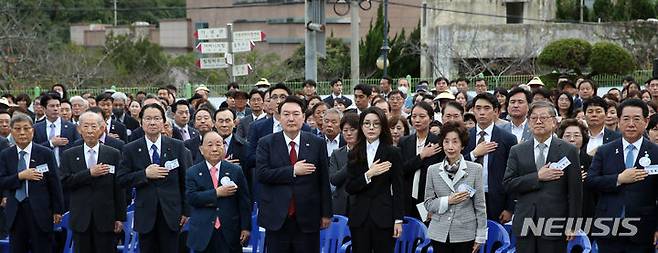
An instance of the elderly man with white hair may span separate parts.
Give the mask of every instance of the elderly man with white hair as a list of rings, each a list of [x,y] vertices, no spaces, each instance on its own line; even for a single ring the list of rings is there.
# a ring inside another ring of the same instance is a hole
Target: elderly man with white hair
[[[89,103],[87,100],[80,96],[74,96],[69,99],[70,104],[71,103],[72,110],[72,114],[71,121],[78,126],[79,116],[89,108]]]
[[[139,122],[135,119],[131,117],[127,111],[127,107],[129,100],[125,93],[121,92],[116,92],[112,94],[113,102],[113,106],[112,115],[113,119],[117,120],[125,125],[128,130],[132,131],[135,129],[140,127]]]

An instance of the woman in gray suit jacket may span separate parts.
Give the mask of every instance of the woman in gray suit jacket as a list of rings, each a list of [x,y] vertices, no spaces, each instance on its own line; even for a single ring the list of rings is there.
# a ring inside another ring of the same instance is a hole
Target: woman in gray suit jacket
[[[446,157],[444,161],[428,167],[424,205],[431,217],[428,234],[435,252],[477,252],[481,244],[485,243],[487,236],[487,226],[484,191],[483,186],[482,165],[463,159],[461,152],[468,140],[468,129],[460,122],[449,122],[442,126],[439,142],[445,153]]]

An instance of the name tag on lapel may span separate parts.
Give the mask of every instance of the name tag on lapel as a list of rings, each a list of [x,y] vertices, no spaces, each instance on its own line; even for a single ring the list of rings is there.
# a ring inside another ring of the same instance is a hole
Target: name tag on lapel
[[[178,159],[174,159],[176,160],[173,160],[165,162],[165,167],[167,170],[171,170],[175,169],[179,167],[179,164]]]
[[[41,165],[40,165],[36,167],[36,171],[40,173],[44,173],[49,171],[49,168],[47,164],[43,164]]]
[[[113,165],[108,165],[109,169],[109,173],[111,174],[115,174],[115,166]]]

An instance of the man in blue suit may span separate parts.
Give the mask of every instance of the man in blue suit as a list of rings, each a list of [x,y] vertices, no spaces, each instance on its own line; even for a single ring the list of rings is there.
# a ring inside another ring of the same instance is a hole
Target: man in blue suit
[[[590,156],[594,156],[594,154],[600,146],[618,139],[621,137],[620,133],[610,130],[605,127],[605,123],[606,113],[609,107],[607,102],[602,97],[594,96],[584,102],[583,108],[589,131],[589,140],[586,147],[587,152]]]
[[[60,99],[58,93],[48,93],[41,96],[40,104],[45,108],[46,119],[34,125],[35,132],[34,135],[34,142],[53,149],[57,163],[58,165],[60,154],[69,148],[73,147],[73,143],[80,138],[79,134],[76,130],[76,125],[61,118],[59,113],[60,105]]]
[[[185,172],[191,164],[191,156],[181,141],[161,135],[166,120],[165,111],[159,104],[150,104],[143,107],[140,113],[145,136],[124,146],[121,165],[118,169],[117,175],[120,184],[126,188],[136,187],[134,230],[139,233],[139,244],[141,252],[178,252],[178,236],[180,228],[186,223],[189,211],[184,197],[185,191]]]
[[[10,252],[52,252],[53,224],[60,222],[64,207],[61,187],[57,172],[58,168],[53,152],[49,149],[32,142],[34,131],[31,118],[24,114],[13,115],[10,125],[12,129],[11,134],[17,144],[0,152],[0,188],[6,191],[7,202],[5,207],[7,227],[10,232]]]
[[[251,207],[247,183],[240,167],[224,159],[224,141],[218,133],[210,131],[203,136],[203,142],[200,148],[205,161],[197,164],[187,170],[186,179],[186,196],[191,207],[191,212],[189,230],[190,235],[187,240],[188,247],[197,252],[229,252],[233,253],[242,252],[242,245],[248,240],[251,223]]]
[[[196,129],[198,129],[199,133],[197,137],[186,140],[184,144],[187,149],[191,151],[193,164],[196,164],[203,161],[203,158],[199,150],[201,143],[202,136],[206,133],[212,131],[213,123],[214,121],[212,117],[213,115],[210,109],[206,106],[202,106],[195,112],[194,117],[194,124]]]
[[[469,141],[467,146],[463,152],[465,159],[479,163],[483,165],[485,199],[487,208],[487,219],[498,221],[502,224],[511,220],[512,215],[514,208],[514,200],[512,196],[504,191],[502,184],[511,147],[517,144],[517,138],[512,134],[504,131],[494,124],[494,120],[497,116],[500,109],[500,104],[494,95],[487,93],[480,93],[472,100],[474,112],[477,118],[477,125],[469,131]]]
[[[343,95],[342,92],[343,87],[341,79],[335,79],[330,82],[331,88],[331,94],[322,101],[326,103],[330,109],[331,108],[332,108],[336,99],[343,99],[345,102],[345,106],[346,108],[350,106],[351,106],[352,102],[349,98]]]
[[[599,251],[603,253],[612,252],[625,252],[629,253],[642,252],[649,253],[654,252],[658,238],[658,209],[657,205],[658,197],[658,176],[648,174],[644,167],[657,164],[658,154],[658,147],[642,135],[648,123],[648,108],[645,102],[638,99],[628,99],[620,104],[618,111],[619,119],[619,128],[623,137],[599,147],[594,157],[586,179],[586,185],[599,192],[599,199],[596,210],[595,218],[640,218],[640,220],[628,222],[637,227],[637,233],[630,236],[622,236],[610,235],[597,239]],[[627,229],[622,226],[618,233],[629,233]],[[612,222],[604,223],[612,228]],[[595,229],[591,233],[602,232]]]
[[[330,224],[331,210],[331,200],[328,173],[328,158],[326,152],[326,145],[323,140],[310,133],[300,131],[304,120],[304,101],[294,96],[290,96],[278,107],[283,131],[265,136],[258,143],[256,177],[261,185],[258,220],[260,226],[266,228],[266,251],[271,253],[288,252],[319,252],[319,230],[326,227]]]
[[[247,179],[248,185],[251,187],[252,170],[246,169],[246,162],[247,152],[249,147],[247,141],[236,134],[233,134],[235,127],[235,123],[237,115],[235,111],[226,107],[224,107],[217,110],[214,115],[215,128],[218,133],[222,137],[225,150],[224,154],[226,161],[239,166]]]
[[[501,129],[516,136],[518,144],[529,140],[533,140],[533,136],[527,118],[529,106],[532,102],[532,96],[531,92],[521,87],[518,87],[513,89],[508,93],[506,102],[507,104],[507,108],[508,116],[510,120],[510,124],[505,124]]]

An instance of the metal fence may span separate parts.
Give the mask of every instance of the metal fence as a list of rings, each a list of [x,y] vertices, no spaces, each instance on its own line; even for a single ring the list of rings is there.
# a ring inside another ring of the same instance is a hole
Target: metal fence
[[[111,90],[123,92],[127,94],[136,94],[139,90],[151,94],[157,93],[158,87],[152,86],[118,87],[112,86],[110,87],[100,87],[72,89],[68,90],[69,97],[76,95],[81,95],[88,92],[95,95],[107,90]],[[516,84],[526,83],[535,76],[532,75],[509,75],[505,76],[483,76],[489,85],[490,90],[496,87],[503,87],[508,88]],[[601,87],[621,86],[622,80],[627,75],[604,75],[594,75],[594,81]],[[44,89],[38,86],[34,87],[19,88],[5,91],[4,92],[16,95],[24,93],[34,97],[38,96]],[[211,91],[211,96],[223,96],[227,91],[227,84],[206,85]],[[194,90],[200,84],[187,84],[180,88],[178,95],[180,97],[190,98]],[[629,74],[640,82],[649,79],[652,75],[652,70],[640,70]],[[330,94],[331,90],[330,81],[319,81],[317,84],[317,93],[322,95]],[[344,94],[351,94],[354,86],[356,85],[352,79],[342,79]],[[418,83],[423,80],[427,81],[432,85],[433,79],[431,78],[412,77],[408,78],[413,90]],[[286,84],[291,90],[301,90],[303,87],[303,81],[287,81]],[[359,79],[359,83],[371,85],[379,85],[380,79]],[[255,87],[251,84],[240,84],[240,89],[248,91]]]

